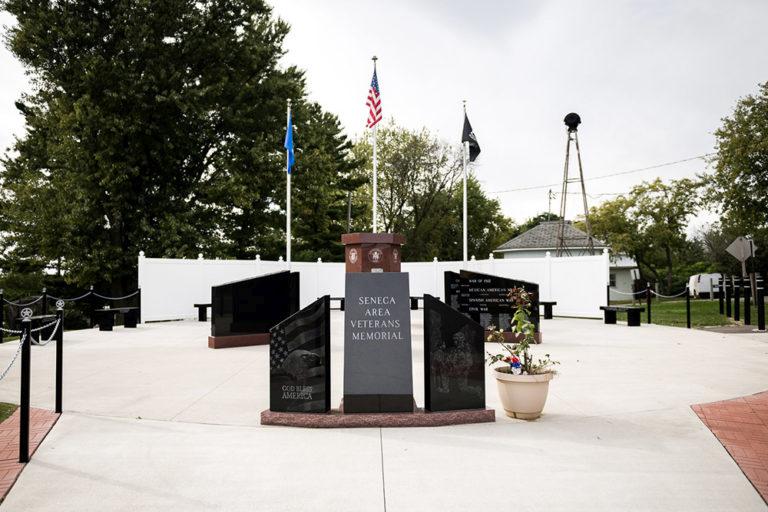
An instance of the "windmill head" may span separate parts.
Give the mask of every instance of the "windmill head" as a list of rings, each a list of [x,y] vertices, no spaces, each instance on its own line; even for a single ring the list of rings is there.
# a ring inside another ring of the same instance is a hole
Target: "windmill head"
[[[573,112],[566,115],[564,119],[564,122],[568,128],[568,132],[573,132],[577,131],[578,126],[581,122],[580,116],[576,113]]]

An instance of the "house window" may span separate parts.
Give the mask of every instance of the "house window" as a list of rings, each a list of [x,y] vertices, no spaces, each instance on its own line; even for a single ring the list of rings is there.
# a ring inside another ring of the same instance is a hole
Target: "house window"
[[[616,274],[614,273],[610,273],[609,276],[609,282],[611,287],[616,287]]]

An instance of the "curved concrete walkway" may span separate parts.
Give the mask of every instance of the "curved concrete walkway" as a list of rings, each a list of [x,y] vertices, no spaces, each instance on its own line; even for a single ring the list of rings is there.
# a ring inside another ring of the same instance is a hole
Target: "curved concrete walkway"
[[[268,347],[211,350],[206,347],[207,324],[184,322],[142,325],[136,330],[66,332],[64,412],[1,506],[0,511],[208,510],[245,511],[488,510],[512,506],[516,511],[641,510],[750,511],[768,508],[719,442],[694,414],[689,405],[751,394],[768,388],[768,335],[733,335],[645,325],[640,328],[603,325],[600,321],[559,319],[543,322],[544,344],[536,348],[562,361],[544,416],[536,422],[513,420],[498,412],[496,424],[413,429],[312,430],[259,426],[259,411],[268,407]],[[52,408],[54,347],[33,347],[33,406]],[[334,312],[333,383],[335,406],[341,397],[342,362],[342,314]],[[422,404],[422,314],[413,314],[414,384],[417,401]],[[18,401],[18,371],[17,367],[0,385],[0,401]],[[492,377],[487,371],[487,404],[500,410]],[[0,362],[9,359],[13,346],[0,345]]]

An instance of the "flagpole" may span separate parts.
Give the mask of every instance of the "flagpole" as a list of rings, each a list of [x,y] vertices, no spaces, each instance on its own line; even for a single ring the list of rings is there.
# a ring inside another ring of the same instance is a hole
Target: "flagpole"
[[[463,260],[465,264],[468,259],[468,238],[467,201],[467,155],[469,151],[469,142],[462,142],[462,149],[463,173]],[[466,100],[463,101],[464,113],[466,117]]]
[[[286,259],[289,270],[291,263],[291,184],[290,153],[290,149],[286,149],[286,195]],[[291,121],[291,100],[287,99],[287,129],[292,130]]]
[[[373,203],[372,207],[373,213],[372,230],[373,234],[378,232],[377,197],[378,190],[377,189],[377,136],[377,124],[375,124],[372,129],[373,135]],[[373,55],[372,59],[374,64],[374,72],[375,74],[377,57]]]

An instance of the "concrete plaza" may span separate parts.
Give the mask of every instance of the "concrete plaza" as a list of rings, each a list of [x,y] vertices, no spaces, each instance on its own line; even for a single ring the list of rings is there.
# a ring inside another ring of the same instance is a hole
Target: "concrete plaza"
[[[605,510],[758,511],[768,507],[715,437],[689,406],[751,394],[768,389],[768,334],[725,334],[648,325],[637,328],[604,325],[598,320],[555,319],[543,322],[544,344],[535,348],[561,361],[560,374],[553,382],[544,416],[531,423],[504,417],[490,370],[486,372],[488,406],[497,409],[497,423],[434,428],[317,430],[259,426],[259,411],[268,408],[268,350],[267,346],[217,350],[207,349],[208,324],[188,321],[148,324],[132,329],[66,331],[64,412],[2,504],[0,511],[282,511],[468,511],[501,509],[553,511]],[[53,408],[54,344],[32,348],[33,407]],[[342,313],[333,312],[333,404],[337,407],[342,391]],[[423,402],[422,311],[413,313],[414,390],[420,406]],[[18,364],[0,385],[0,401],[18,402]],[[17,346],[13,342],[0,345],[0,361],[8,361]]]

